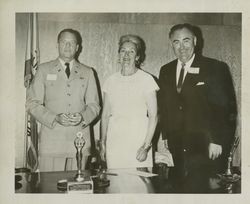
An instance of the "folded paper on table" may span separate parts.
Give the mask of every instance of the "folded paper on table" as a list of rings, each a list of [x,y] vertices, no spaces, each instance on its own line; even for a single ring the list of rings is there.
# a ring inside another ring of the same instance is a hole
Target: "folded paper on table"
[[[111,169],[113,170],[108,170],[108,173],[115,173],[119,175],[120,174],[130,174],[139,176],[148,177],[158,176],[158,174],[151,173],[149,172],[139,171],[135,169]]]

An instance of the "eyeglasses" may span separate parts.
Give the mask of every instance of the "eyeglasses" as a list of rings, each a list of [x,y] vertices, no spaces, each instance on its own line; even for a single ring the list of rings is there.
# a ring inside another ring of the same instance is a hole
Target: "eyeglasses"
[[[77,44],[77,42],[75,41],[59,40],[59,44],[65,45],[69,44],[71,46],[76,46]]]

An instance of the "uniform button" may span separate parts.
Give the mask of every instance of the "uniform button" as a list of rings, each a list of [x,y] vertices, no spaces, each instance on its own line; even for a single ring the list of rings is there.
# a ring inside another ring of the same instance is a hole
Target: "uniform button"
[[[70,84],[67,84],[67,87],[70,87]]]
[[[186,152],[186,149],[183,149],[184,152]]]
[[[68,106],[71,106],[71,104],[68,104]]]
[[[181,106],[179,106],[179,110],[182,110],[184,108]]]
[[[69,93],[66,94],[69,96],[71,96],[71,94]]]

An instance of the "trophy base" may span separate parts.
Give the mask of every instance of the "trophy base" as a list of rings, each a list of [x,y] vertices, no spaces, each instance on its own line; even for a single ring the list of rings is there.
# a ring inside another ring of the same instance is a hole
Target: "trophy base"
[[[67,193],[75,193],[88,194],[92,194],[94,191],[94,185],[92,180],[91,177],[83,177],[85,178],[81,181],[77,181],[73,180],[74,181],[68,181],[67,184]]]
[[[91,177],[84,177],[84,180],[82,181],[77,181],[73,179],[69,180],[63,179],[65,180],[59,180],[57,184],[57,189],[60,191],[67,193],[71,193],[86,194],[92,194],[94,191],[94,185],[92,180]]]
[[[221,183],[234,183],[238,181],[239,179],[240,181],[241,176],[237,174],[233,174],[229,175],[227,174],[217,174],[221,180]]]

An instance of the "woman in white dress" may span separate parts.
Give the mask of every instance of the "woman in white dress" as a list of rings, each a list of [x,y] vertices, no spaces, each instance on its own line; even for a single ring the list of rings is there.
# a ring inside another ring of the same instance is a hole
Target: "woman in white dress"
[[[120,71],[113,74],[105,81],[103,88],[103,101],[104,103],[101,121],[101,158],[107,161],[107,168],[125,168],[148,167],[152,167],[153,166],[151,142],[158,121],[157,110],[157,100],[156,93],[159,89],[156,83],[151,75],[141,70],[140,67],[145,58],[145,46],[144,42],[139,36],[131,35],[125,35],[120,38],[119,45],[119,63],[121,67]]]

